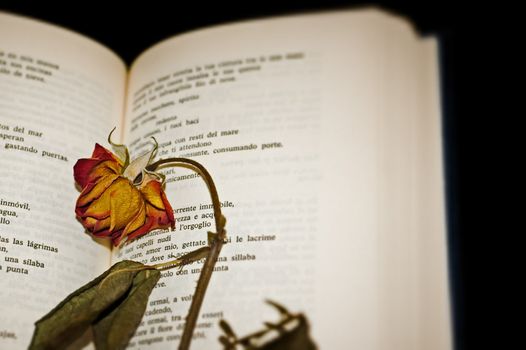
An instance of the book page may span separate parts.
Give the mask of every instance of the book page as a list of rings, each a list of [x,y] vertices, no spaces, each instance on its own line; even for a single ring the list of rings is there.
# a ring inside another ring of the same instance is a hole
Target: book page
[[[75,203],[79,193],[73,177],[73,166],[78,158],[89,158],[96,142],[104,141],[113,127],[121,121],[126,69],[121,60],[107,49],[88,39],[64,29],[21,17],[0,13],[0,278],[0,348],[13,349],[26,349],[31,339],[35,323],[68,295],[108,268],[110,254],[108,245],[95,243],[75,217]]]
[[[420,117],[431,118],[431,125],[440,122],[436,104],[421,106],[420,88],[425,88],[427,99],[437,93],[436,81],[428,77],[435,73],[434,46],[422,44],[406,21],[374,9],[293,16],[225,25],[184,34],[155,45],[136,60],[131,71],[124,128],[125,140],[135,156],[152,149],[154,136],[159,144],[158,157],[187,157],[202,163],[214,177],[227,221],[228,243],[224,246],[205,299],[194,335],[193,349],[220,348],[218,320],[226,319],[239,337],[263,329],[263,322],[278,322],[279,314],[264,302],[273,299],[294,313],[303,312],[310,321],[312,338],[320,348],[395,349],[420,349],[439,338],[448,348],[448,309],[443,245],[435,254],[434,272],[422,281],[420,263],[435,247],[427,243],[444,238],[442,211],[425,213],[434,219],[422,223],[416,206],[427,194],[421,178],[423,165],[415,150],[440,145],[438,130],[425,127],[426,137],[420,137]],[[186,168],[166,168],[166,191],[176,216],[176,231],[157,230],[114,252],[114,260],[133,259],[150,264],[165,262],[206,244],[206,231],[214,231],[211,204],[204,181]],[[184,268],[166,271],[150,297],[149,307],[128,348],[164,348],[177,346],[202,263],[195,263]],[[432,155],[433,177],[440,177],[441,162],[435,151]],[[434,196],[427,208],[443,207],[441,196]],[[440,287],[434,296],[429,294],[428,281]],[[423,304],[436,297],[441,302],[426,307],[423,319]]]
[[[440,85],[438,67],[437,43],[433,40],[428,40],[421,54],[422,62],[428,63],[421,66],[421,78],[418,88],[421,93],[421,103],[418,110],[420,125],[418,137],[419,150],[417,155],[418,173],[418,195],[415,213],[416,228],[418,232],[428,232],[419,239],[418,252],[418,275],[422,288],[419,297],[420,307],[419,321],[421,341],[426,349],[440,349],[452,347],[452,339],[450,321],[452,317],[449,309],[450,286],[444,281],[448,281],[446,223],[444,169],[443,163],[442,128],[440,116],[440,100],[439,95],[434,87]],[[428,314],[437,315],[426,322],[421,321],[426,319]]]
[[[381,294],[379,302],[380,324],[384,336],[379,340],[381,348],[401,349],[409,348],[408,343],[417,344],[416,349],[443,349],[452,347],[449,314],[449,295],[447,287],[447,258],[445,226],[443,172],[441,145],[437,43],[434,37],[401,40],[394,29],[387,36],[386,54],[389,58],[383,71],[383,86],[386,98],[381,107],[383,111],[382,123],[378,125],[379,141],[382,145],[378,160],[379,173],[388,175],[379,177],[378,199],[379,207],[379,262],[381,266],[390,266],[380,271],[380,289],[389,292]]]

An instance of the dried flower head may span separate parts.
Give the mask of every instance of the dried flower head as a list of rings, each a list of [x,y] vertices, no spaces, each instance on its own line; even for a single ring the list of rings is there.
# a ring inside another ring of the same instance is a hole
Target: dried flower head
[[[152,230],[160,228],[174,227],[175,221],[172,208],[163,190],[164,176],[145,169],[153,158],[157,149],[157,143],[152,151],[142,155],[130,163],[128,150],[125,146],[111,143],[111,132],[107,141],[124,157],[124,161],[97,143],[91,158],[79,159],[74,167],[74,179],[83,190],[76,203],[75,211],[77,216],[87,230],[94,236],[111,238],[114,246],[118,246],[125,239],[129,241],[145,234]]]

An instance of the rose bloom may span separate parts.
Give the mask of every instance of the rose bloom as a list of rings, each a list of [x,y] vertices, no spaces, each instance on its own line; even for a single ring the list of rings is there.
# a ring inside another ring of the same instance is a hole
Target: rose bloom
[[[78,160],[74,167],[74,179],[83,190],[76,203],[76,215],[83,225],[93,236],[111,238],[114,246],[118,246],[124,239],[129,240],[139,237],[154,229],[174,227],[175,221],[172,208],[165,195],[161,176],[145,170],[154,153],[143,155],[128,165],[128,153],[126,148],[126,162],[124,162],[102,146],[96,144],[91,158]]]

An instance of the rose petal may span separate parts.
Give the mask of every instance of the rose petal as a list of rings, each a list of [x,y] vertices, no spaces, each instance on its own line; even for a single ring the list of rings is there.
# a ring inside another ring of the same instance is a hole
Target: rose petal
[[[110,229],[112,230],[124,228],[136,215],[138,211],[139,211],[143,201],[139,191],[125,178],[120,177],[112,187],[110,196],[111,220],[112,218]]]
[[[139,189],[146,201],[156,208],[161,210],[165,210],[164,203],[162,199],[161,194],[163,192],[161,183],[155,180],[151,180],[145,183],[143,181],[143,186]]]
[[[83,216],[88,216],[100,219],[106,218],[112,211],[112,195],[116,196],[120,194],[120,199],[122,202],[121,206],[127,203],[130,194],[132,190],[132,185],[125,179],[119,176],[100,196],[89,204],[83,214]],[[113,220],[116,220],[119,214],[117,212],[113,212]],[[126,225],[122,225],[117,228],[122,228]],[[134,211],[131,215],[135,215]],[[112,231],[114,227],[112,224]]]
[[[129,234],[132,233],[137,230],[146,223],[146,211],[144,202],[143,202],[137,214],[126,226],[123,232],[123,238]]]
[[[94,200],[100,197],[112,184],[114,182],[119,178],[119,175],[113,174],[114,175],[109,175],[102,178],[99,181],[88,184],[81,193],[77,201],[77,206],[84,206],[88,204]]]
[[[110,152],[98,144],[96,144],[91,158],[79,159],[74,166],[74,180],[83,188],[90,182],[92,182],[102,176],[109,174],[121,174],[123,164],[121,160],[116,157]]]
[[[97,158],[103,160],[112,160],[122,164],[122,161],[111,152],[96,142],[95,147],[91,158]]]
[[[83,188],[88,184],[90,174],[93,168],[104,161],[103,160],[97,159],[79,159],[74,166],[74,178],[77,183]]]
[[[97,221],[92,230],[93,234],[94,233],[106,230],[110,228],[111,222],[111,217],[109,217],[101,220],[97,220]]]
[[[164,191],[162,191],[161,194],[161,198],[163,202],[165,208],[164,212],[166,213],[167,217],[167,222],[163,221],[163,225],[168,225],[169,223],[173,229],[175,226],[175,220],[173,210],[168,200]]]
[[[133,232],[128,234],[127,239],[130,240],[141,236],[145,234],[154,229],[159,228],[154,226],[154,218],[150,217],[151,216],[146,216],[146,221],[143,226],[142,226],[135,231]]]

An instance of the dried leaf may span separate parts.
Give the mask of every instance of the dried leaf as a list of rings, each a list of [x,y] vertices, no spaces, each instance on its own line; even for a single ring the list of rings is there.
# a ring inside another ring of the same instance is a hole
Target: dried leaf
[[[223,331],[228,337],[236,338],[236,336],[233,330],[229,324],[225,320],[221,319],[223,320],[220,320],[219,325],[220,327]]]
[[[281,319],[278,323],[264,322],[265,328],[240,338],[236,337],[234,332],[225,320],[221,320],[219,325],[225,334],[219,337],[219,341],[223,346],[223,350],[228,350],[237,349],[238,344],[241,348],[248,350],[316,350],[317,346],[310,337],[310,328],[306,317],[302,314],[292,314],[283,306],[271,300],[267,300],[267,303],[275,308],[281,314]]]
[[[158,148],[158,144],[155,138],[152,137],[155,143],[154,147],[150,152],[146,152],[139,156],[130,163],[125,169],[122,175],[127,178],[135,184],[135,180],[141,173],[143,178],[144,176],[143,171],[149,164],[154,157],[156,153]]]
[[[111,137],[113,133],[116,129],[116,127],[114,127],[111,131],[108,137],[108,143],[110,143],[116,152],[120,159],[124,159],[123,169],[126,169],[129,164],[130,159],[129,154],[128,148],[125,145],[121,144],[116,144],[112,142]]]
[[[159,270],[143,270],[138,273],[133,280],[132,286],[130,290],[119,305],[93,325],[95,343],[97,350],[103,350],[124,349],[137,328],[144,314],[148,301],[149,296],[154,287],[161,276]]]
[[[266,303],[272,306],[284,317],[286,317],[290,315],[289,311],[283,306],[280,304],[274,301],[270,300],[266,300]]]
[[[308,323],[306,319],[303,315],[299,315],[296,319],[300,322],[290,331],[280,332],[278,337],[260,347],[260,349],[265,350],[313,350],[317,349],[316,345],[315,345],[310,336],[309,327]]]
[[[66,297],[63,301],[47,314],[35,323],[35,329],[29,349],[62,349],[66,347],[78,337],[82,335],[86,330],[102,313],[110,308],[115,307],[115,303],[129,290],[136,275],[146,268],[143,264],[131,261],[123,261],[115,264],[108,270],[98,277]]]

